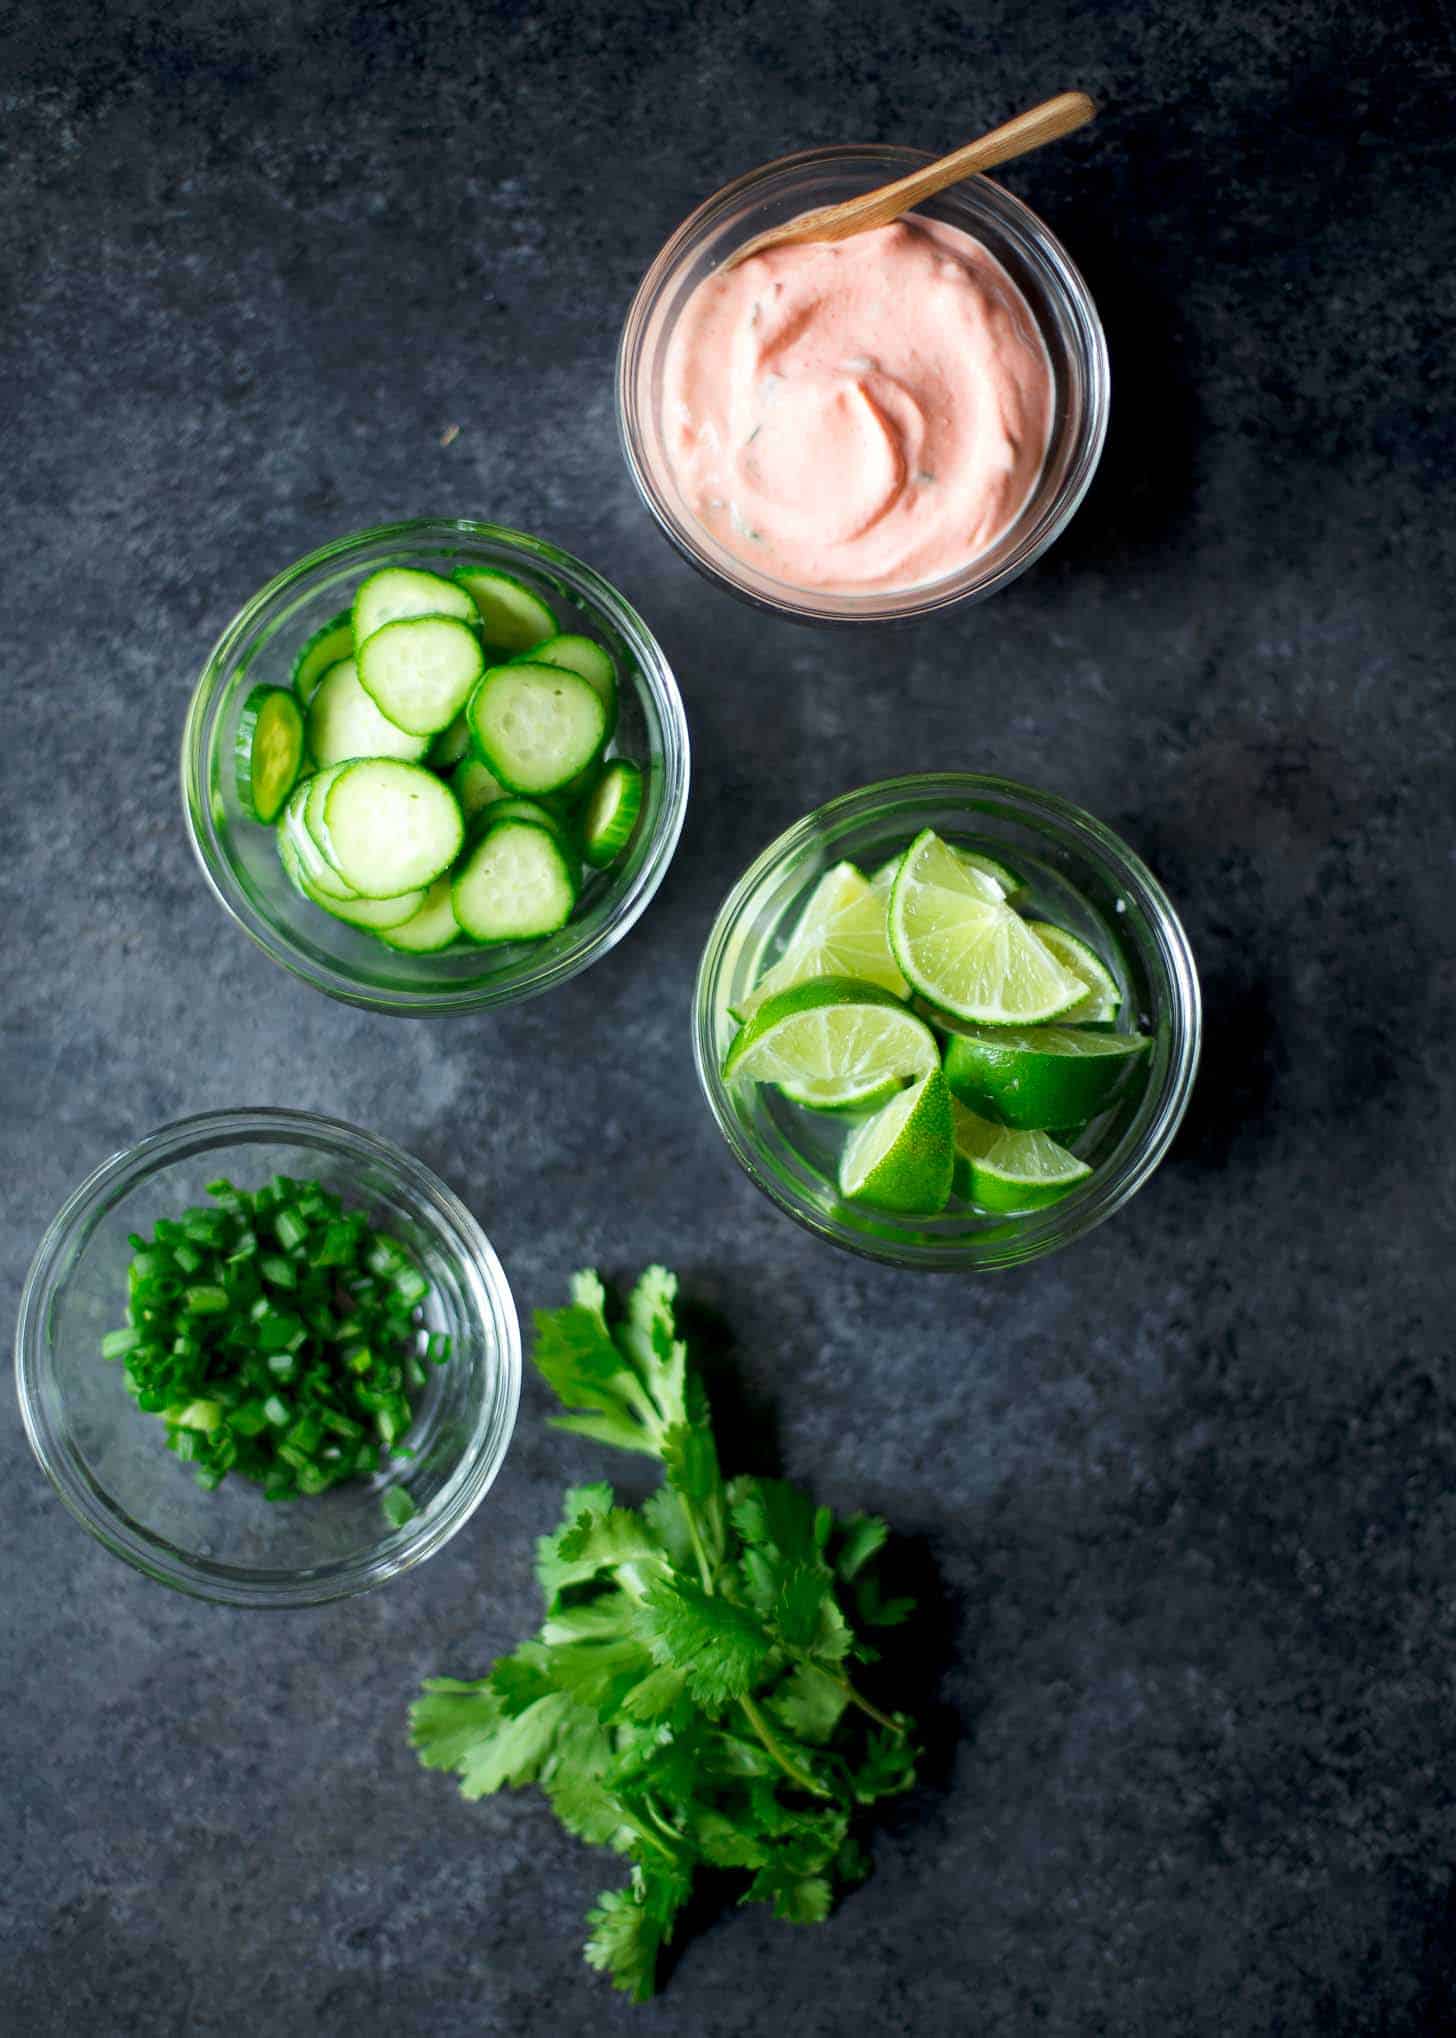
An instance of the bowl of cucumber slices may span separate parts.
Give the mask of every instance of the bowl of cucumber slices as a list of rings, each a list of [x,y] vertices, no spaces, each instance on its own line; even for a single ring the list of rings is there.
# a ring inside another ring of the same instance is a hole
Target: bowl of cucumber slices
[[[631,929],[660,884],[682,828],[689,780],[689,740],[680,695],[663,653],[632,607],[588,566],[543,540],[496,524],[425,518],[340,538],[279,574],[245,604],[213,648],[191,698],[181,751],[184,805],[192,847],[222,907],[274,961],[330,996],[375,1010],[417,1015],[489,1008],[537,995],[583,970]]]

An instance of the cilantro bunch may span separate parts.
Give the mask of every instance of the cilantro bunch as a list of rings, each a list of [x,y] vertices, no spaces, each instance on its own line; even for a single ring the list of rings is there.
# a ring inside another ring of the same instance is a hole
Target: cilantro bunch
[[[539,1540],[536,1566],[547,1608],[540,1630],[478,1681],[430,1680],[411,1711],[411,1739],[425,1766],[458,1772],[467,1799],[535,1782],[569,1831],[628,1858],[629,1882],[603,1893],[589,1916],[586,1960],[639,2002],[654,1994],[658,1959],[702,1869],[739,1871],[748,1878],[742,1901],[764,1901],[787,1923],[822,1923],[840,1886],[865,1876],[870,1864],[853,1828],[862,1808],[913,1783],[915,1754],[906,1717],[882,1711],[857,1689],[850,1670],[878,1659],[863,1630],[902,1623],[914,1603],[881,1596],[873,1564],[888,1531],[872,1516],[835,1517],[795,1487],[775,1479],[722,1478],[705,1394],[674,1324],[675,1276],[654,1266],[640,1278],[623,1321],[609,1325],[604,1288],[594,1272],[575,1276],[571,1307],[536,1314],[535,1364],[569,1411],[554,1426],[660,1460],[664,1482],[639,1510],[619,1507],[605,1483],[568,1490],[560,1528]]]

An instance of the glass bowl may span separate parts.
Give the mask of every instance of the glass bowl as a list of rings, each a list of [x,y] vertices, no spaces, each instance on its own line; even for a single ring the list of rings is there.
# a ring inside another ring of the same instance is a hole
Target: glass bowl
[[[1128,846],[1098,821],[1063,799],[995,777],[937,773],[884,782],[840,797],[799,822],[765,850],[734,887],[716,918],[700,967],[695,994],[694,1045],[699,1077],[716,1122],[734,1155],[754,1183],[797,1222],[838,1246],[903,1267],[979,1272],[1016,1265],[1055,1251],[1111,1216],[1144,1184],[1166,1152],[1189,1100],[1198,1060],[1201,1025],[1199,982],[1186,935],[1162,888]],[[731,1012],[780,952],[808,892],[826,868],[846,858],[870,873],[926,827],[1006,861],[1029,887],[1038,913],[1091,941],[1121,980],[1123,1023],[1152,1035],[1144,1081],[1076,1140],[1076,1151],[1094,1168],[1091,1177],[1049,1208],[997,1217],[962,1207],[933,1218],[902,1217],[842,1201],[833,1183],[845,1121],[791,1106],[771,1087],[722,1080],[721,1063],[737,1027]]]
[[[733,250],[758,233],[810,209],[840,201],[906,174],[932,159],[920,150],[859,145],[818,148],[772,162],[732,182],[699,207],[673,234],[646,273],[628,312],[617,356],[618,424],[627,462],[642,499],[669,541],[709,579],[759,606],[803,621],[881,622],[923,615],[963,602],[981,601],[1022,573],[1056,538],[1079,505],[1095,472],[1106,431],[1111,388],[1107,349],[1098,313],[1083,278],[1048,227],[1018,199],[983,175],[967,179],[917,209],[918,214],[962,229],[981,241],[1009,272],[1033,311],[1053,368],[1056,392],[1047,455],[1039,482],[1019,517],[996,544],[952,576],[900,591],[848,595],[795,587],[757,572],[721,545],[680,500],[662,447],[663,366],[676,322],[691,291]]]
[[[521,1360],[517,1315],[504,1274],[489,1242],[460,1200],[425,1167],[386,1141],[332,1120],[292,1111],[242,1109],[194,1116],[157,1131],[99,1166],[68,1199],[44,1235],[23,1289],[16,1343],[17,1386],[26,1432],[41,1466],[72,1513],[109,1550],[154,1579],[194,1596],[237,1605],[277,1607],[315,1604],[369,1590],[433,1555],[464,1525],[489,1490],[504,1456],[517,1413]],[[124,1320],[131,1234],[206,1198],[204,1185],[221,1174],[252,1190],[278,1172],[317,1179],[405,1243],[432,1284],[423,1309],[426,1329],[448,1332],[453,1344],[448,1362],[431,1368],[408,1439],[415,1456],[314,1498],[269,1504],[256,1486],[233,1476],[207,1494],[167,1449],[160,1423],[131,1402],[118,1366],[100,1358],[101,1336]],[[405,1488],[417,1512],[400,1528],[387,1525],[380,1496],[393,1485]]]
[[[590,568],[546,542],[502,527],[463,520],[426,519],[377,528],[337,540],[278,575],[246,603],[218,640],[194,689],[183,736],[182,779],[189,838],[222,907],[275,962],[334,998],[379,1011],[414,1015],[489,1008],[532,997],[576,975],[617,943],[640,917],[661,881],[677,843],[687,804],[690,744],[680,695],[664,655],[634,609]],[[327,915],[293,890],[278,860],[271,829],[251,822],[242,811],[235,782],[234,751],[239,714],[250,688],[259,683],[288,684],[293,658],[309,635],[347,606],[360,579],[385,565],[406,565],[446,572],[465,563],[506,569],[546,597],[564,630],[588,633],[606,645],[619,666],[619,723],[614,748],[643,766],[646,776],[642,813],[628,851],[609,871],[587,874],[577,913],[562,932],[538,943],[454,948],[438,955],[406,955]]]

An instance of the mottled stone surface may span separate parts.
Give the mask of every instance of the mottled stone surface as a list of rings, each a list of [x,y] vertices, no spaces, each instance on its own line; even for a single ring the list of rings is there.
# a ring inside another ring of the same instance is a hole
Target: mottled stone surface
[[[181,1113],[252,1100],[324,1109],[395,1137],[440,1171],[484,1217],[523,1305],[552,1301],[581,1261],[622,1272],[662,1256],[731,1328],[759,1460],[890,1516],[936,1568],[937,1757],[880,1842],[875,1879],[822,1931],[731,1913],[685,1948],[666,1998],[636,2013],[581,1966],[578,1922],[604,1876],[528,1796],[468,1807],[405,1748],[403,1710],[421,1674],[475,1671],[534,1621],[528,1555],[566,1477],[598,1473],[601,1455],[548,1433],[533,1382],[507,1469],[475,1524],[417,1576],[358,1603],[278,1621],[186,1603],[124,1570],[70,1523],[34,1466],[14,1415],[0,1427],[0,1782],[10,1862],[0,1894],[0,2025],[31,2038],[133,2033],[549,2038],[568,2033],[1392,2033],[1456,2029],[1453,1314],[1451,484],[1451,35],[1441,0],[1283,4],[717,4],[113,5],[21,1],[3,58],[3,682],[0,845],[7,979],[0,1254],[11,1300],[52,1208],[105,1152]],[[1057,788],[1128,834],[1180,901],[1204,972],[1209,1040],[1201,1091],[1172,1158],[1133,1207],[1059,1260],[983,1283],[936,1282],[861,1265],[800,1235],[733,1170],[694,1088],[686,1021],[694,962],[719,897],[750,854],[813,803],[867,779],[952,759]],[[191,863],[179,818],[174,749],[191,675],[241,597],[315,543],[389,514],[474,512],[542,531],[598,565],[640,605],[681,673],[698,767],[683,847],[656,904],[626,946],[551,1000],[480,1022],[402,1025],[337,1009],[285,978],[223,921]],[[612,349],[634,282],[670,226],[723,179],[799,143],[873,137],[947,147],[1034,97],[1076,82],[1107,101],[1096,131],[1007,173],[1082,262],[1107,317],[1118,396],[1104,471],[1065,541],[996,602],[896,635],[830,636],[774,625],[700,583],[648,526],[616,451]]]

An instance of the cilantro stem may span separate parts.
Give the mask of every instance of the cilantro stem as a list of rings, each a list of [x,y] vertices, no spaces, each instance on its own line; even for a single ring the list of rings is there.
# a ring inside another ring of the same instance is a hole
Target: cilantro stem
[[[705,1594],[712,1596],[717,1588],[713,1569],[709,1562],[694,1509],[687,1501],[682,1500],[682,1511],[686,1520],[699,1569],[702,1586]]]
[[[792,1780],[807,1792],[825,1799],[833,1794],[798,1765],[776,1739],[765,1717],[752,1698],[746,1695],[738,1701],[756,1734],[769,1754]]]
[[[904,1725],[891,1716],[887,1715],[862,1695],[847,1677],[839,1677],[834,1680],[847,1696],[848,1700],[886,1729],[903,1739],[905,1732]]]

